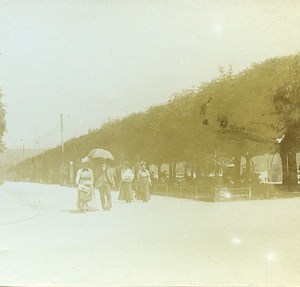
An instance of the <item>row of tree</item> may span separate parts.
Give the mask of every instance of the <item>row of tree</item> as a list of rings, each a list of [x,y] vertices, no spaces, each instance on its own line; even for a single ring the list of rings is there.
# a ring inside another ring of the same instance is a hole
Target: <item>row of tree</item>
[[[3,102],[3,94],[0,88],[0,151],[1,153],[4,149],[4,147],[3,143],[2,138],[6,130],[6,123],[5,119],[6,111]]]
[[[110,150],[114,155],[117,162],[122,161],[126,158],[134,162],[143,159],[158,166],[164,163],[184,162],[191,162],[199,170],[206,167],[212,156],[217,166],[220,157],[230,158],[234,155],[236,169],[235,178],[236,183],[240,183],[240,163],[242,155],[247,159],[246,172],[249,177],[250,169],[250,158],[256,155],[279,152],[282,160],[284,183],[297,183],[297,174],[296,153],[299,149],[300,93],[300,54],[278,58],[274,58],[252,66],[237,74],[233,74],[232,70],[226,71],[220,68],[221,76],[208,83],[204,83],[197,89],[184,91],[173,96],[167,103],[149,108],[146,112],[134,113],[122,119],[110,120],[105,123],[98,129],[90,131],[88,134],[66,142],[64,152],[65,163],[73,162],[77,164],[91,149],[100,147]],[[26,160],[10,169],[9,174],[16,178],[48,177],[51,170],[58,179],[61,168],[61,150],[59,146],[35,157]]]

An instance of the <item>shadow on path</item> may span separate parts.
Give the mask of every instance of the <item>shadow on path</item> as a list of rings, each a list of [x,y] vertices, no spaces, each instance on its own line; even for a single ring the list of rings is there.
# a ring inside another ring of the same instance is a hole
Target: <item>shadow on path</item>
[[[80,211],[76,209],[73,209],[69,210],[61,210],[62,212],[71,213],[71,214],[74,213],[84,213],[83,209],[82,211],[81,209]],[[87,213],[99,211],[103,211],[98,209],[91,209],[93,208],[89,209],[85,212]]]

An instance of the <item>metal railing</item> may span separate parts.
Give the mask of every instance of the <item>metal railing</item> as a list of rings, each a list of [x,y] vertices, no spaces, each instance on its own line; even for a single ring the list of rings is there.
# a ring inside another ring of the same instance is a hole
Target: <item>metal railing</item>
[[[184,198],[198,200],[216,202],[222,200],[237,198],[247,198],[252,199],[252,191],[250,186],[246,187],[237,188],[229,187],[231,188],[225,187],[227,188],[216,187],[212,185],[198,185],[176,184],[154,184],[152,188],[152,194],[166,196]]]
[[[184,198],[198,200],[209,201],[213,201],[214,199],[214,187],[208,186],[186,185],[188,184],[154,184],[152,190],[152,194],[166,196]]]
[[[152,188],[151,193],[155,195],[159,195],[173,197],[192,199],[196,200],[213,202],[237,200],[262,199],[283,198],[300,197],[300,185],[293,185],[267,184],[251,185],[240,187],[230,187],[232,186],[225,187],[212,185],[208,185],[202,184],[203,185],[181,184],[171,184],[165,183],[163,184],[159,183],[153,185]]]
[[[240,198],[244,198],[251,199],[252,197],[252,190],[250,185],[246,187],[236,187],[238,188],[230,187],[220,187],[215,188],[215,202],[218,201],[222,200]]]

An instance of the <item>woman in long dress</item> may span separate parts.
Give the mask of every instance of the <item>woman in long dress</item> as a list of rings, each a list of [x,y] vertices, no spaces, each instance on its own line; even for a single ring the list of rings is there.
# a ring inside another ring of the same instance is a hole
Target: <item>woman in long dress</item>
[[[82,161],[83,166],[82,168],[78,170],[76,178],[76,183],[78,187],[78,191],[77,206],[78,210],[84,210],[84,212],[86,212],[88,205],[88,203],[92,200],[93,186],[94,179],[93,172],[88,166],[88,158],[83,158]]]
[[[146,168],[146,164],[145,162],[141,162],[141,167],[138,173],[138,184],[139,192],[141,199],[145,202],[149,201],[151,197],[150,193],[151,179],[149,171]]]
[[[132,170],[129,166],[128,162],[126,162],[125,161],[124,166],[121,172],[121,178],[120,191],[118,199],[120,200],[124,200],[128,203],[132,201],[133,199],[132,182],[134,178],[134,174]]]

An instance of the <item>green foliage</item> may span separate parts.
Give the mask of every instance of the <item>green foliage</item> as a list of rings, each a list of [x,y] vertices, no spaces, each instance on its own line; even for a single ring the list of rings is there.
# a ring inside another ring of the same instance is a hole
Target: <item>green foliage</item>
[[[188,161],[199,163],[207,161],[207,155],[222,154],[230,157],[234,154],[263,154],[267,152],[279,150],[275,140],[298,123],[300,112],[299,81],[299,55],[270,59],[259,64],[255,64],[235,76],[231,69],[227,72],[220,67],[221,76],[208,83],[204,83],[197,89],[184,91],[173,96],[167,103],[149,108],[146,112],[134,113],[122,119],[110,120],[103,124],[99,129],[91,131],[86,135],[68,141],[65,145],[65,162],[73,161],[77,167],[81,158],[94,148],[104,148],[110,150],[114,155],[117,162],[127,159],[136,162],[142,158],[148,162],[157,164],[165,162]],[[51,169],[57,178],[61,160],[61,152],[59,146],[23,163],[11,169],[19,175],[26,173],[33,174],[37,168],[47,177]]]
[[[285,123],[285,127],[288,128],[294,125],[295,122],[299,121],[300,117],[300,86],[299,82],[289,82],[278,88],[274,96],[274,104],[277,112],[280,117],[281,121]]]
[[[291,118],[294,120],[299,118],[298,109],[299,105],[295,83],[299,82],[299,69],[300,55],[271,59],[261,63],[253,65],[249,68],[234,76],[230,73],[221,77],[205,87],[203,91],[207,99],[201,107],[203,122],[207,128],[220,134],[220,139],[223,139],[228,149],[238,150],[242,153],[248,152],[255,153],[263,153],[272,150],[276,151],[275,139],[287,131],[288,123]],[[291,102],[286,106],[287,101]]]
[[[4,147],[2,140],[2,138],[4,134],[6,131],[6,123],[5,119],[6,111],[3,103],[2,102],[3,93],[2,93],[0,89],[0,151],[3,151]]]

